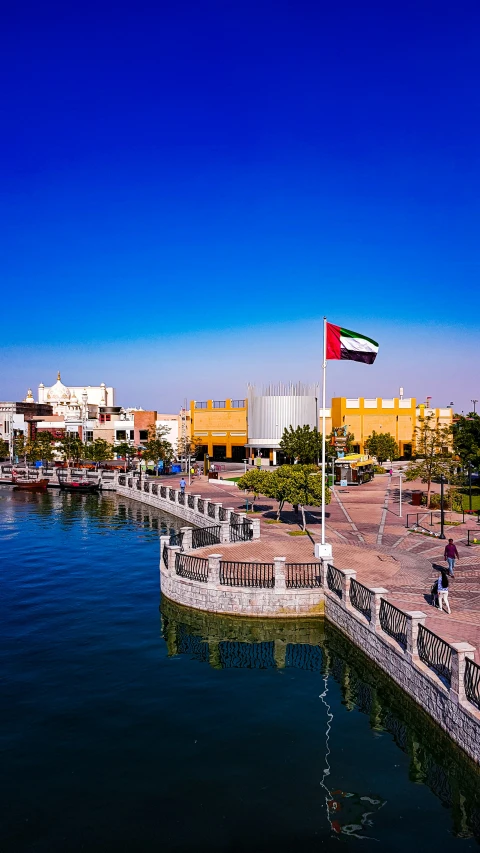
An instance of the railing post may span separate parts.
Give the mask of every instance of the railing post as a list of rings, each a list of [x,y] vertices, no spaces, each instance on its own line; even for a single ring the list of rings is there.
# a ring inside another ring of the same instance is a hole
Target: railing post
[[[180,546],[171,546],[167,546],[168,554],[168,570],[169,574],[175,575],[176,554],[180,552]]]
[[[258,519],[248,519],[252,526],[252,540],[255,540],[260,539],[260,519],[256,518]],[[247,516],[244,517],[248,518]]]
[[[216,587],[219,582],[220,561],[221,561],[223,554],[212,554],[208,556],[208,585]]]
[[[193,528],[185,526],[179,529],[182,534],[182,547],[184,551],[192,550],[193,545],[192,540]]]
[[[375,632],[380,630],[380,622],[379,617],[381,600],[388,592],[388,590],[382,587],[373,588],[369,588],[372,594],[371,605],[371,619],[369,625],[370,630]]]
[[[229,521],[223,521],[219,522],[220,528],[220,539],[221,543],[230,543],[230,526]]]
[[[193,496],[194,504],[193,511],[196,513],[198,513],[198,501],[201,497],[202,496],[198,494],[194,494]]]
[[[407,644],[406,655],[411,662],[414,657],[418,657],[418,653],[417,642],[419,625],[425,626],[426,614],[421,611],[404,611],[407,618]]]
[[[284,557],[274,557],[274,571],[275,589],[275,593],[280,594],[284,594],[286,590],[285,568],[286,558]]]
[[[226,507],[225,510],[226,515],[226,519],[225,519],[229,524],[230,522],[232,513],[235,513],[235,508],[233,507]]]
[[[215,512],[215,523],[219,524],[220,518],[220,509],[223,505],[222,502],[210,502],[214,504]]]
[[[353,609],[350,601],[350,584],[352,579],[356,579],[356,571],[349,569],[345,569],[343,570],[339,570],[341,574],[342,604],[348,609]]]
[[[327,589],[327,574],[329,562],[327,560],[320,558],[320,573],[321,585],[323,589]]]
[[[166,570],[166,568],[163,562],[163,553],[165,548],[169,545],[170,537],[167,535],[160,535],[160,568]]]
[[[458,704],[466,700],[464,678],[466,662],[466,658],[474,659],[475,647],[467,642],[461,642],[459,643],[451,643],[452,652],[451,663],[451,684],[450,695],[453,701]]]

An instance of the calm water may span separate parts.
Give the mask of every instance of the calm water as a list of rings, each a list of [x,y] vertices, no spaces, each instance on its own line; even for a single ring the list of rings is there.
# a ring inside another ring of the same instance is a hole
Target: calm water
[[[399,851],[412,844],[424,851],[473,851],[480,836],[479,777],[471,765],[405,697],[365,661],[336,631],[317,620],[291,624],[224,619],[195,613],[163,601],[159,613],[158,530],[180,527],[177,520],[113,496],[27,495],[0,487],[0,530],[2,647],[0,660],[3,691],[0,726],[2,757],[2,851],[286,851],[371,849]]]

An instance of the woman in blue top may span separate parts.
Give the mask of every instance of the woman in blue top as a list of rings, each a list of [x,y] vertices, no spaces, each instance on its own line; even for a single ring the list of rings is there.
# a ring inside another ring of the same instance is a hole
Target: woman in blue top
[[[443,611],[443,603],[445,601],[446,611],[449,615],[451,612],[448,599],[448,593],[449,581],[447,572],[442,570],[441,574],[438,580],[437,587],[438,605],[439,609]]]

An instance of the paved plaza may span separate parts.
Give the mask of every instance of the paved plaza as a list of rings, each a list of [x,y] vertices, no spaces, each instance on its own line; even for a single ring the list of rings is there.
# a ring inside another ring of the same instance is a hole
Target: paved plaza
[[[333,488],[331,502],[326,509],[327,539],[333,546],[334,564],[339,568],[356,569],[358,580],[368,586],[384,586],[389,592],[387,599],[404,610],[422,610],[427,616],[426,626],[449,642],[469,641],[477,647],[476,658],[480,663],[480,546],[466,546],[468,528],[480,532],[475,516],[465,516],[466,522],[457,526],[445,526],[445,535],[456,542],[460,557],[456,564],[455,579],[451,580],[449,597],[451,616],[430,606],[430,589],[438,574],[436,567],[446,566],[443,556],[445,541],[408,531],[405,526],[407,512],[416,512],[419,508],[411,506],[411,489],[426,489],[421,483],[404,483],[402,512],[403,518],[399,517],[398,474],[376,476],[372,482],[358,487]],[[210,547],[198,552],[204,554],[221,552],[228,559],[271,562],[274,556],[285,556],[288,562],[307,562],[313,559],[314,543],[321,540],[320,509],[307,510],[308,536],[291,536],[291,532],[300,530],[300,519],[288,504],[282,514],[282,523],[275,523],[277,505],[275,501],[259,497],[255,503],[261,525],[261,537],[259,541]],[[209,481],[203,476],[194,480],[187,491],[244,511],[246,497],[233,484]],[[422,510],[418,520],[429,530],[440,531],[439,515]],[[176,485],[180,477],[173,478],[168,478],[168,484]],[[232,471],[225,476],[235,476]]]

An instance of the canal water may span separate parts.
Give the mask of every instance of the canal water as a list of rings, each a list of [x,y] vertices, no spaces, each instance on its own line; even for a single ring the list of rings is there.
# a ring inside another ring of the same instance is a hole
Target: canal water
[[[480,780],[476,769],[408,699],[333,628],[319,619],[292,623],[222,618],[183,609],[159,598],[159,532],[179,529],[179,520],[116,496],[35,495],[0,487],[1,637],[1,851],[8,851],[179,852],[253,851],[383,850],[466,851],[477,849],[480,836]]]

